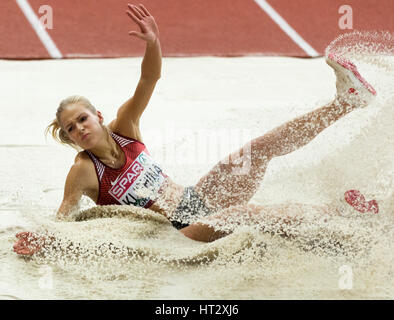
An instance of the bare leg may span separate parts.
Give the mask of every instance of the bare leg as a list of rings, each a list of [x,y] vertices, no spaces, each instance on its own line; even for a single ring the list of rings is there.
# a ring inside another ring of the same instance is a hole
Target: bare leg
[[[232,206],[246,204],[252,197],[261,183],[266,169],[270,160],[275,157],[285,155],[300,148],[308,143],[326,128],[354,109],[356,108],[344,102],[339,102],[335,99],[332,103],[294,119],[249,142],[244,147],[228,156],[217,164],[203,177],[198,181],[195,187],[195,191],[203,198],[209,208],[215,211],[218,211]],[[248,164],[247,169],[240,174],[239,167],[239,161]]]
[[[338,210],[334,206],[328,205],[310,205],[295,203],[281,205],[265,206],[250,204],[235,206],[224,209],[211,216],[205,218],[200,222],[191,225],[180,230],[185,236],[197,241],[211,242],[223,237],[233,232],[234,228],[238,226],[252,226],[258,228],[261,232],[275,233],[285,237],[291,237],[291,230],[290,225],[295,227],[303,223],[306,212],[313,212],[318,218],[330,214],[337,214]]]

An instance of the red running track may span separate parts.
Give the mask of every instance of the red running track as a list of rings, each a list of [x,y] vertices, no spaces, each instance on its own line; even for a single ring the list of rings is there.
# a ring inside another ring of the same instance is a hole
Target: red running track
[[[165,0],[144,0],[143,3],[154,16],[159,26],[161,43],[164,56],[213,56],[277,55],[304,57],[322,55],[326,46],[340,34],[353,31],[340,29],[338,22],[342,15],[337,10],[345,3],[351,6],[353,15],[353,29],[362,31],[369,30],[381,30],[394,31],[394,20],[392,16],[394,9],[394,0],[308,0]],[[128,35],[129,30],[136,30],[136,26],[126,15],[127,1],[113,0],[53,0],[49,1],[37,0],[0,0],[0,58],[13,59],[37,59],[57,57],[55,53],[44,46],[44,42],[33,28],[17,1],[27,3],[37,21],[45,12],[38,13],[41,5],[49,4],[53,11],[53,29],[46,29],[46,34],[58,51],[59,57],[66,58],[95,57],[116,57],[141,56],[144,51],[144,43]],[[284,31],[262,7],[262,3],[268,3],[285,22],[290,29],[297,34],[311,50],[307,50]]]

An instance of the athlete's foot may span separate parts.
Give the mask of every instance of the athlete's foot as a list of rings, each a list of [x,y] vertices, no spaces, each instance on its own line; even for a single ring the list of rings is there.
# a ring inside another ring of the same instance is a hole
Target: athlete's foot
[[[337,79],[336,84],[337,91],[336,98],[339,102],[348,104],[355,107],[364,107],[368,105],[376,95],[375,89],[362,77],[353,63],[339,56],[334,53],[330,53],[326,59],[327,64],[333,68]]]

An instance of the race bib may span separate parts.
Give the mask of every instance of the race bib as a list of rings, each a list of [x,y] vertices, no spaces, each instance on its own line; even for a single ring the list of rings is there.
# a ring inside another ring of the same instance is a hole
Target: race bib
[[[113,197],[122,205],[131,205],[145,207],[152,199],[156,197],[161,186],[165,179],[160,166],[156,163],[153,160],[149,155],[142,151],[128,168],[113,182],[111,182],[112,186],[108,192]]]

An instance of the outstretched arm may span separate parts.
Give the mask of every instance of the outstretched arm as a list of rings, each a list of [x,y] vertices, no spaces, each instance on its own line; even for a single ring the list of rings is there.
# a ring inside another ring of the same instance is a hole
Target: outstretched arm
[[[133,96],[120,107],[117,113],[117,117],[113,123],[114,130],[127,136],[139,134],[139,120],[142,114],[149,102],[157,82],[161,76],[162,55],[159,37],[159,31],[154,18],[143,5],[136,6],[129,4],[127,14],[139,27],[140,31],[130,31],[129,34],[146,42],[146,49],[141,68],[141,76],[138,84]],[[139,135],[137,139],[142,140]],[[129,134],[130,128],[133,128]]]
[[[156,81],[160,78],[161,74],[162,54],[159,39],[159,32],[158,27],[153,17],[143,5],[135,6],[129,4],[128,6],[130,10],[127,11],[128,16],[137,24],[140,29],[140,32],[136,31],[130,31],[129,34],[145,41],[146,41],[146,49],[141,68],[141,78],[147,80]]]

